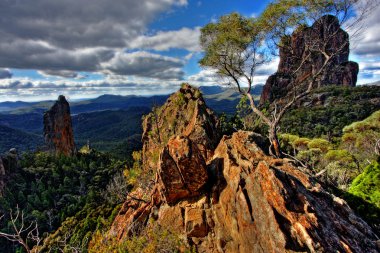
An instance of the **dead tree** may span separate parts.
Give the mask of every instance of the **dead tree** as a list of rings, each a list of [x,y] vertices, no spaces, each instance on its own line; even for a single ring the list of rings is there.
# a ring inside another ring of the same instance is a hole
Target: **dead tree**
[[[38,253],[38,247],[41,243],[42,239],[39,234],[38,225],[36,221],[31,222],[30,225],[26,224],[25,219],[24,212],[20,210],[17,205],[15,213],[10,209],[10,221],[13,231],[12,233],[0,232],[0,236],[10,241],[19,243],[28,253]],[[35,250],[30,248],[31,242],[35,246]],[[0,221],[4,216],[4,215],[0,217]]]

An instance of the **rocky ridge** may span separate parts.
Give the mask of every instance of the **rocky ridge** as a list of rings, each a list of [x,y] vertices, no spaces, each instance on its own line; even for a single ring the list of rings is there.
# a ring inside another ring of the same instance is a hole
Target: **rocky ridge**
[[[58,99],[50,109],[44,113],[43,119],[44,127],[44,135],[45,143],[47,147],[48,151],[54,154],[63,154],[67,156],[75,155],[76,149],[74,139],[71,116],[70,113],[70,108],[69,104],[64,96],[60,95]]]
[[[355,215],[343,200],[327,193],[319,184],[284,159],[275,159],[266,155],[255,142],[256,136],[249,132],[238,131],[231,136],[224,136],[216,147],[206,152],[199,147],[199,138],[193,138],[184,131],[174,133],[159,149],[159,157],[155,164],[156,168],[155,185],[147,192],[140,188],[131,193],[127,198],[107,235],[121,240],[146,228],[151,225],[152,220],[179,235],[199,252],[379,252],[379,239],[365,222]],[[174,99],[170,99],[160,110],[160,115],[170,115],[174,108],[170,105]],[[203,124],[192,124],[193,132],[204,133]],[[187,85],[179,92],[183,94],[194,93],[195,89]],[[208,114],[213,120],[199,117],[198,113],[191,116],[198,119],[203,118],[203,122],[215,122],[213,114]],[[151,196],[149,201],[141,201],[144,195]],[[200,146],[205,147],[207,139],[205,138]],[[150,140],[145,138],[144,145],[148,145]],[[146,130],[147,122],[143,122]],[[216,125],[209,126],[217,129]],[[153,164],[153,160],[146,164]]]
[[[355,86],[356,84],[359,67],[356,62],[348,61],[349,55],[349,34],[340,28],[339,20],[335,16],[327,15],[319,19],[310,27],[301,28],[296,31],[288,38],[284,38],[283,43],[289,46],[280,47],[280,60],[277,72],[269,77],[263,89],[260,100],[260,105],[283,97],[290,93],[294,88],[291,82],[300,83],[320,70],[323,64],[323,58],[322,53],[315,50],[308,51],[309,47],[319,47],[315,41],[327,41],[327,45],[323,45],[327,48],[327,53],[333,56],[327,69],[315,82],[315,87],[330,85]],[[309,59],[305,56],[312,51],[312,55]],[[308,59],[306,62],[302,62],[303,59]]]

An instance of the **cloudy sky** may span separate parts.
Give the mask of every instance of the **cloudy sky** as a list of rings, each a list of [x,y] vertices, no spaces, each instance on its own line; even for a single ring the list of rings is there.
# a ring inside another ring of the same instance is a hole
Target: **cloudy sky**
[[[0,0],[0,102],[20,100],[29,101],[54,99],[61,93],[73,100],[82,98],[95,97],[103,94],[140,95],[163,94],[176,90],[182,82],[187,81],[196,85],[211,85],[217,82],[210,71],[198,68],[198,60],[203,56],[199,44],[199,28],[223,15],[235,11],[247,16],[257,16],[269,1],[235,0],[205,0],[201,1],[183,0],[48,0]],[[379,10],[366,20],[365,31],[360,38],[352,42],[352,52],[351,59],[360,62],[359,84],[363,84],[380,80],[380,19]],[[259,83],[264,83],[268,75],[276,71],[277,65],[276,61],[260,69],[255,81]]]

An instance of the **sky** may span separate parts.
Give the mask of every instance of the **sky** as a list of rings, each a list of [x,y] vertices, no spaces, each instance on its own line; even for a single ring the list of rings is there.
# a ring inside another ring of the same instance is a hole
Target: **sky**
[[[233,12],[238,12],[245,16],[251,17],[258,16],[265,8],[269,1],[239,0],[112,0],[0,0],[0,101],[28,101],[51,100],[62,94],[72,100],[96,97],[103,94],[140,95],[166,94],[177,90],[181,83],[186,82],[197,86],[204,85],[217,85],[218,81],[211,70],[199,68],[198,62],[203,54],[199,44],[200,27],[215,21],[221,16]],[[355,41],[351,41],[351,59],[359,62],[360,70],[358,84],[365,84],[380,80],[380,14],[379,7],[365,21],[363,32]],[[262,67],[255,78],[255,83],[264,84],[268,76],[277,70],[278,59]]]

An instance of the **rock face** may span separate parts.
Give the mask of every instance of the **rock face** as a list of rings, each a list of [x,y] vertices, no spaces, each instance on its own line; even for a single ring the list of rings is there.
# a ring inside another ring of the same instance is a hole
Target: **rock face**
[[[287,95],[293,88],[293,81],[299,85],[306,86],[302,82],[319,71],[323,64],[323,55],[316,50],[310,51],[308,48],[317,48],[321,47],[321,41],[327,42],[326,48],[329,55],[334,55],[330,61],[326,71],[322,73],[314,83],[315,87],[327,85],[332,85],[355,86],[356,84],[359,67],[357,63],[348,61],[349,53],[349,37],[348,33],[341,29],[338,21],[336,17],[330,15],[326,15],[319,19],[310,27],[301,28],[296,31],[288,38],[284,38],[283,41],[287,46],[280,48],[280,61],[277,72],[269,77],[263,89],[260,100],[260,104],[267,102],[271,102]],[[306,62],[301,63],[311,51],[311,56]]]
[[[355,215],[344,201],[328,193],[317,183],[284,159],[275,159],[266,155],[255,142],[258,138],[254,133],[239,131],[230,136],[224,136],[215,149],[205,153],[199,146],[199,139],[194,140],[182,133],[171,137],[161,149],[156,165],[157,169],[154,188],[147,192],[139,188],[128,196],[119,213],[106,237],[122,240],[150,226],[154,222],[181,236],[199,252],[378,252],[379,239],[365,222]],[[150,201],[141,201],[144,196],[150,196]],[[209,118],[201,122],[210,122]]]
[[[188,197],[199,195],[199,190],[204,186],[208,179],[206,163],[202,154],[197,145],[188,138],[183,136],[178,136],[169,140],[168,144],[161,153],[158,169],[158,173],[161,189],[160,189],[164,196],[167,203],[173,203],[178,200]]]
[[[259,147],[250,140],[250,132],[237,132],[231,137],[226,137],[221,141],[209,166],[210,170],[218,179],[213,189],[211,198],[216,247],[220,252],[344,252],[377,252],[375,241],[378,239],[369,226],[354,214],[344,201],[327,193],[316,183],[285,160],[272,158],[265,155]],[[221,191],[217,185],[226,185]]]
[[[179,91],[171,95],[163,106],[159,108],[155,108],[152,112],[144,118],[143,125],[143,133],[142,137],[143,147],[143,166],[145,170],[151,170],[156,171],[160,153],[163,147],[165,147],[169,140],[172,136],[181,135],[189,139],[194,144],[195,144],[205,160],[212,156],[213,151],[217,145],[220,139],[219,121],[211,110],[206,105],[201,93],[198,89],[194,88],[187,84],[184,84]]]
[[[58,154],[63,154],[69,156],[74,155],[76,151],[72,126],[69,103],[66,100],[64,96],[60,95],[58,99],[55,103],[49,110],[44,113],[43,121],[44,125],[44,138],[48,149],[51,153]]]

